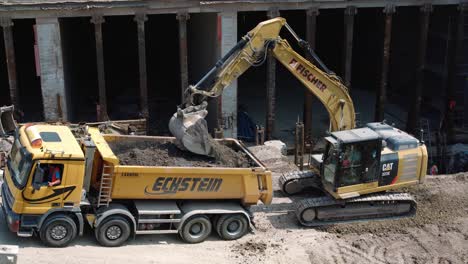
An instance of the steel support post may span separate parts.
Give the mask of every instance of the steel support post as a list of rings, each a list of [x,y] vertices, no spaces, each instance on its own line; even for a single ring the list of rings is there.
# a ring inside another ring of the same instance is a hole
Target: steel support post
[[[146,14],[136,14],[134,19],[137,24],[138,45],[139,73],[140,110],[141,113],[144,118],[148,118],[148,100],[147,77],[146,52],[145,24],[148,19]]]
[[[345,9],[344,16],[344,52],[343,61],[344,59],[343,68],[344,66],[343,72],[345,85],[349,88],[351,87],[352,63],[353,42],[354,30],[354,20],[357,13],[357,8],[353,6],[350,6]]]
[[[188,63],[187,40],[187,20],[190,18],[188,13],[178,13],[176,17],[178,21],[179,35],[179,56],[180,62],[181,84],[181,102],[183,103],[185,99],[184,97],[186,89],[188,88]]]
[[[312,138],[312,101],[314,100],[314,96],[310,91],[306,90],[304,93],[304,102],[303,119],[305,138],[306,142],[310,142]],[[306,39],[313,50],[316,46],[316,33],[317,17],[319,14],[319,8],[312,8],[306,11]],[[308,53],[306,58],[311,61],[310,55]]]
[[[96,57],[97,65],[98,88],[99,90],[99,102],[97,114],[97,120],[102,121],[109,120],[107,109],[106,87],[105,82],[104,57],[103,46],[102,25],[105,21],[103,16],[93,16],[90,22],[94,24],[95,34]]]
[[[424,80],[424,71],[426,64],[426,59],[427,42],[430,19],[430,15],[433,9],[431,4],[426,4],[421,7],[420,20],[419,40],[418,55],[416,73],[416,86],[414,92],[414,96],[411,105],[409,106],[410,112],[409,110],[408,117],[406,127],[407,132],[417,135],[417,130],[419,126],[421,104],[422,98],[422,91]]]
[[[382,121],[384,118],[384,113],[386,101],[386,95],[388,83],[389,62],[390,58],[390,49],[391,39],[392,21],[393,15],[395,11],[395,6],[389,5],[384,8],[385,18],[384,34],[383,47],[382,66],[381,70],[380,83],[377,93],[377,97],[375,111],[375,121]]]
[[[9,18],[0,18],[0,25],[3,29],[3,33],[5,49],[7,69],[8,73],[8,77],[10,97],[10,101],[12,105],[14,105],[16,110],[19,111],[19,101],[17,85],[17,79],[16,64],[15,51],[13,37],[13,21]]]
[[[272,55],[271,51],[268,51],[267,62],[267,90],[266,94],[267,98],[267,105],[266,136],[265,134],[266,140],[271,140],[273,135],[275,119],[276,83],[276,60]],[[279,16],[280,14],[278,9],[270,9],[267,14],[268,18],[274,18]]]

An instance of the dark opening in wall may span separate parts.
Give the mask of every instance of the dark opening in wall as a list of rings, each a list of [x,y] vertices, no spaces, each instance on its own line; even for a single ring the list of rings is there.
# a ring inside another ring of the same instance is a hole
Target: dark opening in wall
[[[139,83],[137,26],[133,16],[113,16],[109,17],[105,17],[106,22],[103,25],[104,64],[105,72],[106,89],[108,113],[110,118],[115,120],[122,119],[131,119],[139,117]]]
[[[454,47],[454,38],[457,27],[456,22],[457,13],[456,6],[435,6],[431,15],[428,38],[426,57],[427,62],[424,73],[424,86],[422,96],[421,115],[430,119],[430,129],[438,129],[445,114],[447,103],[448,79],[448,74],[450,58],[450,54]],[[468,92],[457,95],[457,107],[462,107],[468,105],[468,98],[466,99]],[[458,83],[458,91],[463,91],[463,83]],[[463,110],[467,111],[468,107]],[[465,60],[468,56],[464,56]],[[465,116],[468,117],[468,112]]]
[[[99,101],[99,93],[97,79],[96,52],[95,49],[94,26],[90,21],[90,17],[81,17],[79,18],[65,18],[60,20],[63,56],[64,62],[65,82],[69,100],[68,108],[71,113],[71,121],[75,122],[86,121],[88,122],[97,120],[96,107]]]
[[[254,123],[258,125],[265,126],[267,105],[266,90],[266,63],[258,67],[252,67],[249,69],[242,75],[238,79],[238,109],[247,113]],[[238,40],[240,40],[246,33],[254,28],[259,23],[267,19],[267,15],[266,12],[239,12],[237,20],[238,22]],[[238,123],[238,131],[239,129],[240,123]]]
[[[8,76],[8,71],[7,67],[5,50],[3,34],[3,30],[4,29],[0,28],[0,106],[7,105],[11,104],[10,97],[9,87]]]
[[[195,85],[216,63],[220,56],[220,52],[218,38],[218,17],[217,13],[198,13],[194,14],[190,14],[190,18],[187,22],[188,56],[188,63],[189,83]],[[212,99],[208,99],[208,114],[206,118],[210,132],[212,132],[217,125],[218,111],[218,98],[214,98]],[[212,83],[210,78],[199,88],[204,89],[208,89]]]
[[[350,93],[352,97],[358,120],[363,124],[374,120],[376,93],[380,83],[383,48],[384,26],[384,17],[382,8],[360,8],[355,16],[354,35],[351,89]]]
[[[416,83],[416,67],[419,45],[420,19],[419,21],[420,7],[399,7],[393,17],[392,32],[392,38],[390,54],[390,68],[388,78],[389,82],[387,94],[387,104],[385,110],[386,119],[393,122],[401,128],[406,128],[407,113],[411,108],[411,106],[414,102],[414,94]]]
[[[43,107],[41,91],[40,77],[37,76],[35,54],[34,50],[35,38],[34,29],[35,19],[20,19],[14,21],[13,31],[17,69],[17,80],[20,110],[24,113],[24,115],[20,122],[39,121],[43,120]]]
[[[178,22],[175,15],[172,14],[168,15],[150,15],[146,25],[146,48],[147,62],[148,84],[150,123],[150,133],[160,135],[169,135],[168,124],[170,118],[176,110],[176,106],[181,103],[181,89],[180,78],[179,53]]]

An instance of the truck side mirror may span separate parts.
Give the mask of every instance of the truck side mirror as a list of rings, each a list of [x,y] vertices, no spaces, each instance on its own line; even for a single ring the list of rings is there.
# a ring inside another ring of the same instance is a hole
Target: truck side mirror
[[[39,190],[43,181],[44,177],[44,168],[43,170],[40,166],[40,163],[38,163],[36,167],[35,174],[34,172],[33,185],[32,183],[34,190]]]

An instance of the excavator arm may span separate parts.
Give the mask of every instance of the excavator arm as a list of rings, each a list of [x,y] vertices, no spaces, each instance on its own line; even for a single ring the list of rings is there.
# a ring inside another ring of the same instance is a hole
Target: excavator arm
[[[179,109],[170,122],[169,127],[174,136],[189,150],[197,154],[210,155],[211,151],[207,138],[208,133],[205,120],[206,112],[206,103],[200,104],[207,97],[217,97],[221,95],[225,87],[251,67],[261,65],[266,59],[268,52],[272,52],[273,56],[283,64],[301,83],[323,103],[330,116],[330,131],[351,129],[355,127],[355,115],[353,103],[346,88],[335,74],[329,71],[313,52],[305,41],[301,40],[289,26],[284,18],[275,18],[259,23],[255,28],[249,32],[195,85],[188,88],[185,109]],[[292,49],[288,42],[279,36],[280,32],[283,27],[287,28],[304,48],[310,52],[315,61],[321,68],[317,67]],[[208,88],[202,88],[209,82]]]

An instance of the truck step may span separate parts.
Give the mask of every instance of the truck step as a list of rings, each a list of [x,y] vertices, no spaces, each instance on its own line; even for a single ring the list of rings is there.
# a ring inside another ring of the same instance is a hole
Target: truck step
[[[20,237],[32,237],[33,235],[33,231],[32,229],[30,230],[21,230],[17,232],[17,235]]]

